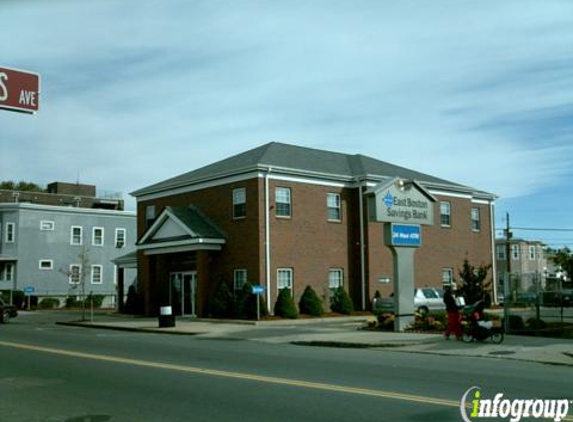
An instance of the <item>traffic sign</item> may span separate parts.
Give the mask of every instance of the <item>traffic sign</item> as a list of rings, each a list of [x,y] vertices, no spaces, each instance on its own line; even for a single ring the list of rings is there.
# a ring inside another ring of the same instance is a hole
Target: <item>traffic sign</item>
[[[31,286],[26,286],[28,287],[24,287],[23,291],[26,296],[29,296],[35,293],[35,287]]]
[[[14,69],[0,67],[0,108],[27,113],[34,113],[38,111],[39,107],[40,83],[40,75],[36,73]]]

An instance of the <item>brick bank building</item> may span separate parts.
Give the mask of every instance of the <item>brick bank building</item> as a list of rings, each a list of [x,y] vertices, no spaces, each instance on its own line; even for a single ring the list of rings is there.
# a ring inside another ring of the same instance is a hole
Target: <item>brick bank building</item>
[[[246,281],[264,286],[267,305],[272,309],[280,288],[290,288],[297,302],[306,286],[311,285],[327,306],[332,290],[342,285],[350,294],[357,309],[367,309],[376,290],[385,295],[391,294],[394,271],[392,252],[385,244],[384,224],[372,217],[372,205],[377,187],[410,180],[426,195],[432,198],[432,225],[423,225],[421,231],[423,244],[415,253],[415,286],[441,286],[453,282],[465,257],[475,264],[493,264],[493,207],[494,195],[361,155],[349,155],[273,142],[136,191],[138,224],[138,280],[147,315],[157,314],[159,306],[171,304],[177,314],[204,316],[209,315],[209,299],[219,281],[227,282],[231,290],[241,288]]]

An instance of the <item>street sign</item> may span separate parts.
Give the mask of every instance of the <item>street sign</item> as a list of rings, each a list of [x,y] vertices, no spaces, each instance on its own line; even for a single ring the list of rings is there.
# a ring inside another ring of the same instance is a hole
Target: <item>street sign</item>
[[[39,108],[40,82],[40,75],[36,73],[8,68],[0,67],[0,108],[18,112],[33,113],[37,112]]]
[[[26,286],[28,287],[24,287],[23,291],[26,296],[30,296],[30,295],[34,294],[35,290],[36,289],[32,286]]]
[[[265,290],[265,287],[260,285],[253,285],[252,288],[252,293],[256,295],[260,295],[264,294]]]

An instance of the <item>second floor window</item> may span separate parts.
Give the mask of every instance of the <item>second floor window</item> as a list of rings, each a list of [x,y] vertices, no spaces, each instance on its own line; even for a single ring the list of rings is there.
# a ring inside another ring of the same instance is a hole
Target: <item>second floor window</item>
[[[450,227],[451,225],[451,204],[448,202],[441,202],[440,205],[440,222],[442,227]]]
[[[471,209],[471,218],[472,230],[475,231],[480,231],[481,226],[480,219],[480,209],[476,207],[475,207]]]
[[[291,217],[291,188],[285,188],[277,187],[275,191],[276,216],[281,217]]]
[[[536,258],[536,247],[532,245],[530,245],[529,248],[529,260],[535,260]]]
[[[72,226],[71,231],[71,242],[69,242],[73,245],[82,245],[82,234],[83,230],[81,226]]]
[[[94,227],[93,230],[93,235],[92,244],[95,246],[103,246],[104,244],[104,229],[100,227]]]
[[[6,223],[6,230],[5,239],[6,243],[14,243],[15,241],[15,223]]]
[[[126,243],[126,229],[120,228],[119,228],[115,230],[115,247],[117,248],[121,248],[125,247]]]
[[[512,259],[514,260],[518,260],[519,258],[519,245],[511,245],[511,251]]]
[[[327,193],[327,199],[328,221],[340,221],[341,219],[340,195],[335,193]]]
[[[233,218],[245,218],[247,209],[246,208],[246,188],[238,188],[233,190]]]
[[[504,245],[499,245],[496,247],[497,253],[497,259],[501,261],[506,259],[506,246]]]

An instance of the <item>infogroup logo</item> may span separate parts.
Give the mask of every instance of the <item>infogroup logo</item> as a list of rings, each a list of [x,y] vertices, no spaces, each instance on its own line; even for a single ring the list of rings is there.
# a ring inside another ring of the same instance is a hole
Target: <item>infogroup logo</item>
[[[483,398],[481,388],[474,386],[466,391],[462,397],[460,407],[460,412],[464,422],[475,422],[482,418],[496,418],[505,419],[509,418],[509,422],[518,422],[523,418],[551,419],[555,422],[560,422],[568,415],[570,404],[573,403],[570,399],[510,399],[504,398],[504,393],[498,393],[494,395],[492,399]]]

